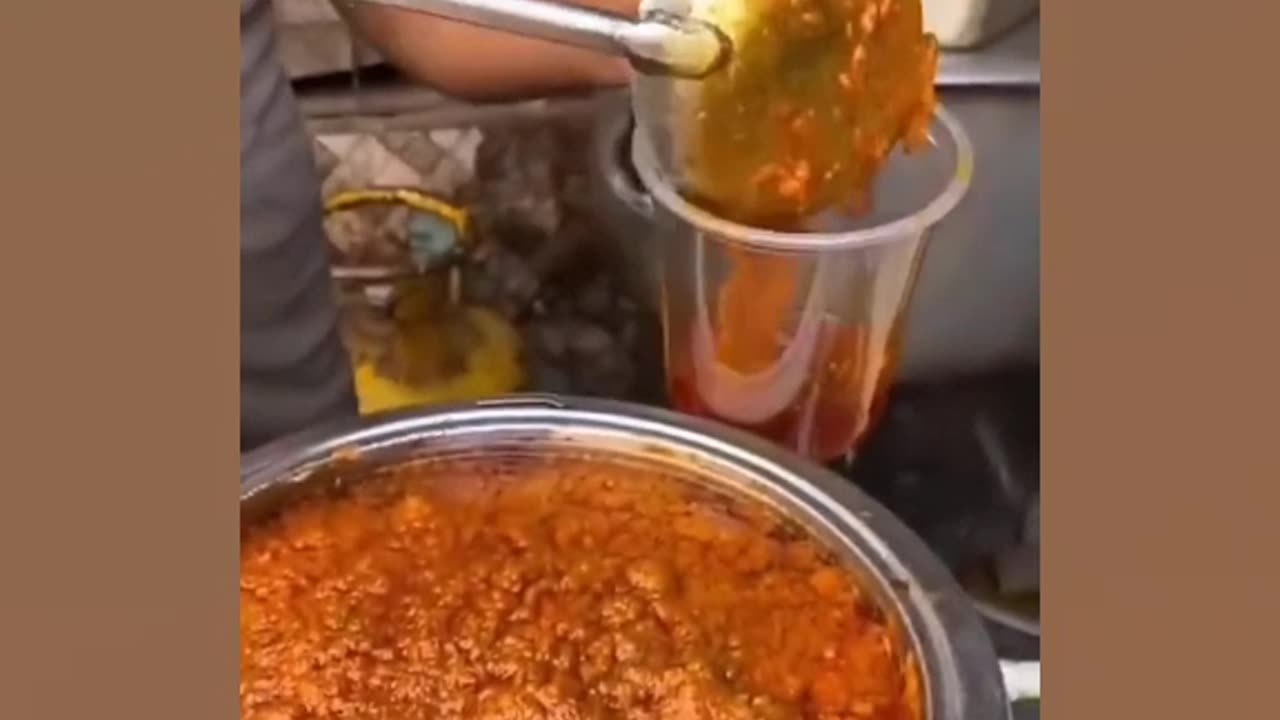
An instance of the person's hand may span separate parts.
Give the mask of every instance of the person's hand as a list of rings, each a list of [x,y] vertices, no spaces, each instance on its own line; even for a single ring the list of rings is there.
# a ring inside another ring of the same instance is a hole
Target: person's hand
[[[634,71],[629,62],[623,58],[608,56],[602,56],[599,62],[587,66],[591,84],[603,87],[615,87],[627,85],[631,81]]]
[[[338,3],[341,12],[387,60],[412,77],[448,94],[475,100],[492,100],[534,95],[550,91],[626,85],[632,74],[628,60],[582,49],[455,22],[398,7],[372,3],[359,3],[349,6]],[[636,17],[639,0],[555,0],[628,17]]]

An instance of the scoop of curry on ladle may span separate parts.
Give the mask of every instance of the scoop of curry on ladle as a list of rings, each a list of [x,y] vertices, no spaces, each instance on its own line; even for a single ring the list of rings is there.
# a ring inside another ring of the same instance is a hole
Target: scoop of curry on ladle
[[[709,5],[708,15],[728,17],[735,50],[726,67],[703,80],[692,126],[681,130],[688,135],[688,169],[695,201],[724,217],[753,226],[789,230],[806,217],[832,207],[855,211],[869,207],[871,183],[893,148],[901,142],[909,151],[923,145],[936,103],[933,87],[938,61],[937,41],[924,31],[921,0],[743,0],[735,13],[732,0],[718,0]]]

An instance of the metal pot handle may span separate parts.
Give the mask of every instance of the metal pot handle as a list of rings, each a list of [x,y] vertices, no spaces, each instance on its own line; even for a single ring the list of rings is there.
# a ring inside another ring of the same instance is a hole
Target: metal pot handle
[[[1006,693],[1011,703],[1027,700],[1040,700],[1040,661],[1020,661],[1001,659],[999,665]]]
[[[621,199],[628,207],[647,218],[653,219],[654,210],[652,198],[632,182],[625,172],[618,168],[611,168],[606,175],[606,179],[615,195]]]
[[[473,406],[485,408],[531,408],[554,409],[566,409],[570,406],[565,400],[553,394],[547,393],[518,393],[518,394],[489,398],[484,398],[473,401]]]
[[[601,144],[602,152],[606,154],[601,163],[605,180],[613,194],[627,205],[633,211],[651,220],[654,218],[655,212],[652,198],[637,182],[623,165],[631,161],[630,153],[622,154],[618,152],[619,145],[628,140],[633,130],[632,116],[629,110],[625,113],[619,113],[617,119],[609,124],[607,141]]]

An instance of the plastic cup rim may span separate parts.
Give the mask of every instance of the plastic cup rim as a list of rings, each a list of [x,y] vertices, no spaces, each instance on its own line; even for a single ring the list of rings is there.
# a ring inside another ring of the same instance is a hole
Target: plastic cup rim
[[[955,148],[955,166],[944,188],[922,208],[911,214],[873,227],[841,232],[783,232],[739,224],[714,215],[686,200],[663,177],[647,139],[637,126],[633,134],[633,163],[646,192],[660,205],[698,230],[714,234],[719,240],[781,251],[821,251],[864,247],[917,238],[951,212],[967,192],[973,172],[973,154],[971,142],[958,121],[950,111],[940,105],[936,108],[935,119],[951,138]]]

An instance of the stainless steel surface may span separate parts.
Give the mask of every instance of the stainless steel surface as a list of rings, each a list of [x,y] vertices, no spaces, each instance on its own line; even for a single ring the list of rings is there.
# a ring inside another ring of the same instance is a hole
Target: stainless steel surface
[[[971,135],[977,168],[966,199],[934,232],[918,279],[906,325],[901,378],[906,381],[929,380],[1039,362],[1040,197],[1040,19],[1038,15],[978,50],[942,53],[938,83],[941,99]]]
[[[1039,95],[1036,89],[976,88],[943,88],[941,97],[968,132],[973,144],[977,168],[966,199],[933,232],[908,313],[900,378],[904,380],[930,380],[1039,362],[1040,272],[1040,156]]]
[[[688,77],[702,77],[718,68],[727,60],[730,49],[727,37],[713,26],[703,21],[662,12],[647,13],[637,21],[599,11],[543,0],[352,0],[402,8],[467,23],[627,57],[639,70]]]
[[[1037,15],[1017,25],[985,45],[976,48],[943,52],[940,59],[937,84],[943,88],[980,86],[999,87],[1038,87],[1040,83],[1040,19]]]
[[[1001,669],[980,619],[962,590],[923,543],[886,510],[840,477],[746,433],[657,409],[607,401],[518,396],[472,404],[354,419],[320,428],[268,445],[241,458],[241,521],[253,521],[311,484],[353,480],[363,470],[416,458],[523,450],[581,450],[653,464],[718,487],[723,491],[768,503],[810,530],[850,562],[885,608],[901,622],[923,668],[929,720],[992,720],[1011,717]],[[341,461],[342,474],[325,472]]]

